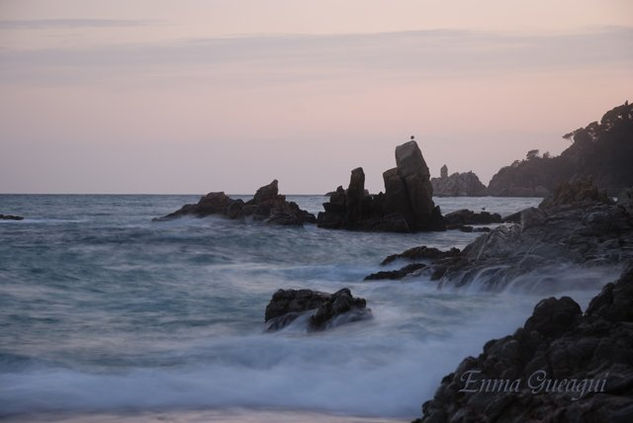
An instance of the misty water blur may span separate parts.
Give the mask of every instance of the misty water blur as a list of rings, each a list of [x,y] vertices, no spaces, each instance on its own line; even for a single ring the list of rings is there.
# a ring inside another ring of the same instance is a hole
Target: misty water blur
[[[2,195],[0,201],[3,213],[26,215],[24,222],[0,222],[0,416],[56,411],[107,412],[126,410],[260,409],[305,410],[353,415],[409,418],[418,414],[421,403],[431,397],[442,376],[453,370],[463,357],[480,353],[484,341],[511,333],[527,319],[537,301],[548,293],[548,284],[535,292],[511,287],[503,292],[485,292],[476,288],[439,290],[424,276],[401,281],[362,282],[364,276],[380,269],[379,262],[386,256],[420,244],[440,248],[463,247],[480,234],[455,231],[415,234],[380,234],[323,230],[309,224],[305,228],[275,227],[211,217],[203,219],[187,218],[154,224],[150,219],[175,210],[184,203],[197,201],[197,196],[50,196]],[[374,320],[351,323],[320,333],[309,334],[297,324],[274,334],[263,333],[264,308],[275,290],[281,288],[308,288],[331,292],[348,286],[356,296],[366,297]],[[562,267],[559,273],[547,277],[564,280],[552,291],[573,296],[583,307],[613,273],[613,268],[588,271]],[[444,212],[465,208],[508,214],[538,203],[540,199],[438,198]],[[319,211],[324,196],[288,196],[310,211]]]

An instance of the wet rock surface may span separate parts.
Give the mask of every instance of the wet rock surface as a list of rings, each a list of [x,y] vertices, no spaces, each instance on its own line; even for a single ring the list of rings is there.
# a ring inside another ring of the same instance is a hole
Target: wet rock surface
[[[466,285],[478,277],[485,288],[501,289],[518,276],[547,266],[567,263],[588,266],[608,265],[621,263],[633,257],[633,218],[624,206],[614,204],[605,196],[587,188],[585,181],[579,181],[577,187],[563,187],[553,196],[543,201],[538,208],[528,208],[519,214],[519,223],[500,226],[481,236],[470,244],[450,263],[439,263],[443,268],[441,283],[459,286]],[[589,195],[569,195],[570,192],[585,192]]]
[[[365,281],[370,280],[399,280],[428,266],[422,263],[412,263],[401,268],[397,270],[385,271],[380,271],[369,275],[364,278]]]
[[[452,248],[446,251],[443,251],[433,247],[419,246],[408,249],[401,253],[391,255],[385,258],[381,263],[381,265],[386,265],[398,259],[416,260],[427,259],[439,259],[449,257],[454,257],[460,254],[460,250],[457,248]]]
[[[281,329],[301,316],[308,315],[308,330],[313,331],[322,330],[339,324],[372,318],[371,310],[366,307],[366,299],[352,296],[351,291],[346,287],[332,294],[306,289],[295,290],[291,289],[281,289],[275,292],[266,308],[265,314],[266,330],[273,331]]]
[[[479,357],[468,357],[462,361],[454,372],[444,377],[433,398],[422,405],[423,416],[415,423],[477,422],[633,422],[633,304],[633,263],[630,263],[617,282],[606,285],[590,303],[585,313],[581,312],[580,306],[568,297],[544,299],[535,306],[532,316],[512,335],[486,342]]]
[[[278,181],[274,180],[269,184],[259,188],[252,199],[246,202],[240,199],[232,199],[223,192],[212,192],[202,197],[197,204],[186,204],[180,209],[163,217],[152,219],[156,221],[165,221],[185,216],[204,217],[211,215],[220,215],[232,219],[252,218],[254,220],[272,224],[282,225],[299,226],[305,223],[316,223],[315,216],[302,209],[294,202],[286,200],[285,195],[278,195]]]

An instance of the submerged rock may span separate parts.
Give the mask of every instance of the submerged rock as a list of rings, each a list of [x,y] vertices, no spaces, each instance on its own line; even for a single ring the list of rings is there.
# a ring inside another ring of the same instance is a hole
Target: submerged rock
[[[15,215],[6,215],[0,214],[0,220],[12,220],[19,221],[24,219],[24,217]]]
[[[387,279],[392,280],[399,280],[410,274],[417,272],[417,271],[426,267],[426,264],[420,263],[412,263],[401,268],[397,270],[387,271],[380,271],[369,275],[364,278],[365,281],[370,280],[383,280]]]
[[[274,180],[269,184],[259,188],[252,199],[246,202],[240,199],[232,199],[223,192],[213,192],[202,197],[197,204],[186,204],[180,209],[163,217],[152,219],[156,221],[165,221],[184,216],[194,216],[199,218],[211,215],[221,215],[233,219],[250,217],[254,220],[272,224],[285,225],[301,225],[305,223],[315,223],[316,219],[313,215],[302,209],[294,202],[286,201],[285,196],[278,194],[278,181]]]
[[[371,310],[366,307],[366,299],[352,296],[351,291],[346,287],[332,294],[306,289],[295,290],[291,289],[285,290],[281,289],[274,293],[265,311],[265,319],[267,331],[274,331],[283,328],[302,315],[309,315],[308,324],[308,330],[322,330],[340,323],[362,320],[371,318]]]
[[[630,355],[633,350],[633,262],[623,273],[617,282],[607,284],[599,295],[594,298],[583,315],[578,304],[568,297],[544,299],[537,304],[531,317],[513,335],[487,342],[479,356],[465,358],[454,372],[444,377],[432,400],[425,402],[422,408],[423,416],[417,423],[465,422],[512,422],[520,423],[528,421],[555,422],[633,422],[633,362]]]
[[[432,199],[433,191],[429,178],[428,168],[415,141],[410,141],[397,147],[395,155],[397,167],[383,172],[385,194],[370,195],[364,188],[365,176],[362,168],[356,168],[352,172],[347,190],[340,186],[330,196],[329,202],[324,203],[324,212],[319,213],[317,223],[320,228],[390,232],[412,232],[430,230],[444,230],[444,224],[439,207],[435,206]]]

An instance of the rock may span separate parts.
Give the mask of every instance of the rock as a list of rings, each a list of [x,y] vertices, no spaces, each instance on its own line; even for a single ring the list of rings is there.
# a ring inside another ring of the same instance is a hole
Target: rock
[[[626,188],[619,193],[617,203],[618,207],[622,208],[629,216],[633,216],[633,187],[630,188]]]
[[[352,172],[347,190],[340,187],[330,195],[329,201],[323,204],[325,212],[320,212],[317,219],[318,226],[323,228],[368,231],[401,232],[412,232],[430,230],[444,230],[444,224],[440,209],[432,202],[432,188],[429,181],[428,168],[415,141],[411,141],[396,148],[397,167],[383,172],[385,193],[370,195],[364,187],[365,176],[362,168],[356,168]]]
[[[633,257],[633,220],[623,208],[605,201],[605,197],[590,189],[572,192],[586,192],[590,194],[556,196],[544,207],[526,209],[520,212],[521,225],[502,225],[479,237],[463,249],[451,264],[437,263],[446,268],[441,274],[441,285],[464,286],[476,279],[482,287],[493,290],[503,289],[506,285],[524,274],[551,266],[556,267],[566,264],[585,266],[604,265],[617,265]]]
[[[486,186],[482,184],[477,175],[471,171],[463,173],[454,173],[448,176],[448,168],[444,165],[441,169],[441,178],[431,178],[431,182],[433,189],[434,196],[483,196],[487,195],[487,190]]]
[[[423,259],[437,259],[457,256],[461,251],[457,248],[452,248],[447,251],[442,251],[434,247],[420,246],[408,249],[401,253],[388,256],[381,263],[381,265],[386,265],[398,259],[418,260]]]
[[[24,219],[24,217],[15,215],[6,215],[0,214],[0,220],[12,220],[19,221]]]
[[[403,181],[407,191],[409,202],[413,215],[413,219],[409,222],[409,226],[414,229],[428,229],[432,220],[434,205],[432,198],[433,194],[433,190],[430,180],[430,175],[429,170],[422,156],[420,149],[415,141],[410,141],[401,145],[397,146],[395,154],[398,174]]]
[[[253,201],[258,204],[269,201],[274,201],[278,196],[278,181],[275,179],[268,185],[259,188],[256,192],[253,198]]]
[[[520,221],[523,231],[531,227],[541,225],[546,222],[547,216],[545,212],[538,208],[530,207],[520,212]]]
[[[526,322],[524,326],[525,330],[530,331],[538,331],[542,336],[550,338],[558,336],[571,328],[578,320],[582,313],[580,307],[574,300],[569,297],[563,297],[559,299],[551,297],[539,302],[535,307],[533,314]]]
[[[272,224],[299,226],[305,223],[316,223],[316,219],[313,215],[302,209],[294,202],[288,202],[283,195],[278,195],[278,181],[274,179],[271,183],[258,189],[252,199],[246,202],[240,199],[232,199],[223,192],[212,192],[202,197],[197,204],[186,204],[181,209],[162,217],[153,219],[153,221],[164,221],[188,215],[200,218],[211,215],[221,215],[231,219],[243,219],[249,217],[254,220]]]
[[[389,271],[380,271],[369,275],[364,278],[364,280],[383,280],[387,279],[392,280],[398,280],[403,278],[408,275],[426,267],[426,265],[421,263],[412,263],[401,268],[397,270]]]
[[[278,330],[286,326],[301,315],[309,314],[308,329],[312,331],[326,329],[339,321],[348,322],[371,318],[371,310],[366,308],[366,299],[353,297],[348,288],[344,288],[332,294],[305,289],[297,290],[291,289],[285,290],[281,289],[274,293],[265,311],[265,320],[268,331]]]
[[[461,209],[444,215],[444,220],[448,230],[450,229],[458,227],[462,225],[480,225],[487,224],[502,223],[502,219],[500,215],[496,213],[491,213],[484,211],[477,213],[467,209]]]
[[[403,179],[400,176],[396,167],[383,172],[383,179],[385,187],[385,199],[383,208],[385,213],[400,216],[406,223],[408,232],[410,228],[408,222],[414,221],[414,216],[410,204],[406,186]]]
[[[571,206],[580,207],[589,204],[598,203],[611,204],[612,202],[605,191],[600,191],[593,183],[591,179],[578,179],[571,182],[564,182],[557,187],[553,194],[544,199],[539,205],[539,208],[546,210],[562,206]]]
[[[423,417],[415,421],[425,423],[436,422],[479,421],[517,422],[534,421],[557,422],[627,422],[633,420],[633,363],[631,356],[633,345],[633,262],[615,283],[608,283],[600,294],[592,300],[584,316],[578,304],[568,297],[544,299],[537,304],[531,317],[513,335],[487,342],[479,356],[465,358],[454,372],[444,377],[433,398],[422,406]]]

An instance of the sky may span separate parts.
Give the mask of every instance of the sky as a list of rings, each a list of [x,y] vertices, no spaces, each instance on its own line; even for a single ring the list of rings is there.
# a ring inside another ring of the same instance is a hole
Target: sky
[[[351,169],[362,165],[370,192],[384,190],[381,173],[395,165],[394,148],[414,134],[434,177],[446,163],[450,172],[474,171],[486,184],[495,172],[534,149],[558,154],[570,144],[560,136],[598,119],[609,109],[633,98],[633,2],[628,0],[490,1],[380,0],[210,0],[204,1],[120,0],[0,0],[0,193],[204,193],[214,191],[247,194],[277,178],[281,193],[323,193],[348,183]]]

